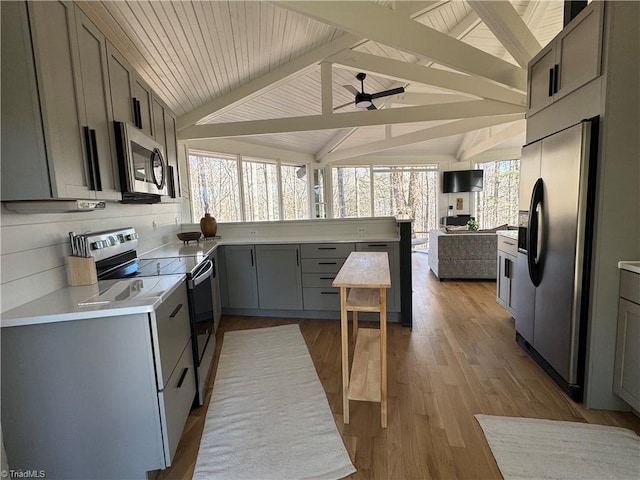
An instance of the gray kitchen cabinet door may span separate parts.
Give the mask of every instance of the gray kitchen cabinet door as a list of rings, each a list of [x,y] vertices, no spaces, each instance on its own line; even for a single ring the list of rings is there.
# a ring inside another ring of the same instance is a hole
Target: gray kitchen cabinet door
[[[259,307],[256,271],[256,259],[254,245],[235,245],[224,247],[225,257],[227,304],[229,308],[243,308],[256,309]]]
[[[356,251],[383,252],[387,252],[389,259],[390,266],[391,286],[387,291],[387,310],[393,312],[400,312],[400,265],[399,246],[398,242],[365,242],[356,244]]]
[[[138,103],[141,126],[139,126],[143,132],[150,136],[154,136],[153,126],[152,101],[152,90],[141,78],[136,75],[134,75],[132,92],[133,91],[134,98]]]
[[[214,317],[214,335],[219,324],[222,314],[222,308],[220,282],[222,271],[219,261],[220,256],[218,250],[215,250],[210,257],[214,265],[213,277],[211,282],[212,286],[212,294]]]
[[[76,22],[82,93],[80,101],[81,111],[81,119],[84,112],[85,123],[91,130],[91,145],[96,181],[96,198],[108,200],[121,200],[121,194],[117,187],[116,160],[112,146],[114,133],[112,125],[112,115],[110,103],[110,93],[107,66],[106,39],[99,29],[76,7]]]
[[[82,129],[80,114],[81,110],[76,94],[82,80],[78,70],[75,66],[78,62],[78,49],[75,25],[75,10],[72,2],[29,2],[28,8],[42,118],[50,180],[51,194],[46,196],[36,193],[41,198],[96,198],[95,191],[90,189],[88,159],[81,133]],[[21,194],[11,199],[29,199],[30,186],[26,185]],[[18,186],[25,178],[19,176],[10,180]],[[25,164],[32,163],[30,158]]]
[[[300,245],[257,245],[256,249],[259,304],[260,309],[302,310],[303,306],[302,283],[302,276],[300,264]]]
[[[152,102],[153,127],[155,140],[163,146],[164,150],[165,160],[168,166],[172,167],[173,177],[169,176],[168,181],[174,182],[169,187],[169,194],[174,193],[176,198],[180,198],[179,189],[178,162],[177,161],[177,145],[176,122],[174,114],[169,109],[157,96],[153,95]]]
[[[51,191],[40,109],[26,2],[0,2],[1,34],[1,101],[2,105],[1,130],[1,188],[2,200],[50,198]]]
[[[107,41],[107,56],[109,81],[111,96],[111,103],[114,121],[123,122],[135,125],[132,89],[134,73],[130,65],[115,48]]]

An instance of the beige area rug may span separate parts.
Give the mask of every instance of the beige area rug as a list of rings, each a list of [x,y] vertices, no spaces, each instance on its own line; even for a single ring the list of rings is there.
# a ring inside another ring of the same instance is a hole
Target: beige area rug
[[[480,424],[503,477],[507,480],[514,479],[574,479],[578,480],[601,479],[640,479],[640,438],[632,431],[621,428],[573,422],[481,415],[474,415]]]
[[[334,421],[328,402],[298,324],[258,329],[226,332],[193,477],[195,479],[261,479],[340,479],[356,471],[350,460]]]

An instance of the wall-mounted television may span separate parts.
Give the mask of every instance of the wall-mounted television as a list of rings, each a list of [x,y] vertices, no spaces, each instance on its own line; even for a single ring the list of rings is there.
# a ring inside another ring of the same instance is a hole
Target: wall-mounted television
[[[442,186],[443,193],[475,192],[483,190],[483,170],[479,169],[477,170],[443,171]]]

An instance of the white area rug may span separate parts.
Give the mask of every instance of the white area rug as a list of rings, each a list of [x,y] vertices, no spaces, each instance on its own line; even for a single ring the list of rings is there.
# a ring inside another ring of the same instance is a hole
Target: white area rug
[[[636,480],[640,478],[640,438],[632,431],[621,428],[573,422],[480,415],[475,415],[483,430],[492,452],[503,476],[506,480],[515,479],[632,479]]]
[[[326,397],[298,325],[287,325],[260,329],[226,332],[193,478],[198,479],[279,479],[340,479],[356,471],[350,460],[334,421]]]

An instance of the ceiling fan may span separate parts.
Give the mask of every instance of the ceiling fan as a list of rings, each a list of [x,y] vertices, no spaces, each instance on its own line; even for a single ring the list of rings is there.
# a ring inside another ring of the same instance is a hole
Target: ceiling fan
[[[377,108],[372,101],[374,99],[404,93],[404,86],[375,93],[365,93],[364,88],[364,81],[366,77],[366,74],[361,72],[356,75],[356,77],[361,83],[361,91],[359,91],[354,87],[350,85],[342,86],[355,95],[355,106],[358,108],[365,108],[369,110],[376,110]],[[337,110],[353,103],[352,102],[333,108]]]

